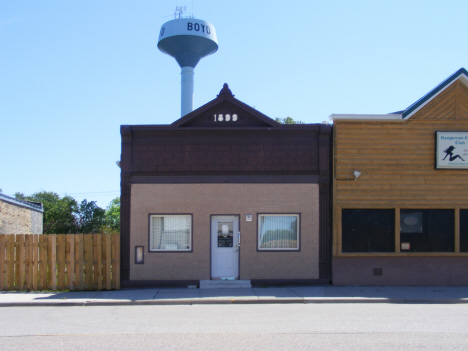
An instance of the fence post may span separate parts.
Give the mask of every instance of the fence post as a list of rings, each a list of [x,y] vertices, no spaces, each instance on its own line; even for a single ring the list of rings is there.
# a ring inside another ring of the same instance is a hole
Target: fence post
[[[107,233],[103,235],[105,242],[103,246],[104,249],[103,256],[105,258],[104,269],[105,274],[103,278],[106,288],[106,290],[111,290],[112,288],[111,279],[112,275],[111,268],[111,263],[112,259],[111,252],[111,234]]]
[[[65,258],[67,273],[67,288],[70,290],[75,290],[75,255],[74,242],[75,244],[74,235],[72,234],[67,234],[66,237],[66,246],[65,250],[66,258]]]
[[[1,292],[4,288],[4,284],[5,274],[4,275],[5,269],[5,262],[6,258],[5,253],[6,248],[5,247],[5,234],[0,234],[0,290]]]
[[[92,234],[93,238],[93,254],[94,276],[94,289],[97,289],[98,291],[102,290],[102,251],[101,234],[95,234]]]
[[[49,277],[50,277],[49,281],[50,289],[53,290],[57,290],[57,278],[56,257],[56,234],[48,234],[48,255],[49,261],[48,259],[49,267]]]
[[[112,234],[112,250],[111,248],[112,254],[112,288],[119,290],[120,288],[120,235],[118,234]]]
[[[39,238],[39,281],[38,286],[39,290],[46,290],[48,287],[48,253],[47,255],[48,247],[48,235],[41,235]]]
[[[79,290],[84,290],[84,273],[83,269],[84,263],[83,251],[84,253],[83,244],[83,234],[75,234],[75,272],[76,276],[75,281],[75,285],[78,289]]]
[[[18,290],[23,290],[24,286],[24,234],[17,234],[16,237],[15,247],[16,251],[15,260],[15,288]]]
[[[33,234],[29,234],[27,235],[28,239],[28,245],[26,253],[26,255],[28,262],[29,270],[27,276],[26,274],[28,281],[29,279],[27,286],[28,291],[34,290],[33,289],[33,278],[34,280],[33,271],[34,264],[33,249],[33,240],[34,236]]]
[[[66,283],[65,282],[65,235],[63,234],[58,234],[56,237],[56,249],[57,261],[58,277],[57,286],[58,290],[65,290]]]
[[[15,245],[14,247],[15,235],[13,234],[8,234],[10,235],[6,235],[6,275],[5,290],[13,290],[14,284],[14,255]]]
[[[38,254],[39,248],[38,246],[39,236],[38,234],[34,234],[32,238],[32,248],[33,252],[32,255],[33,259],[32,274],[32,289],[37,291],[38,287],[38,281],[39,275],[38,277],[39,258]]]
[[[83,234],[84,248],[84,252],[85,274],[85,290],[93,290],[94,286],[93,267],[93,239],[91,234]]]
[[[24,260],[25,270],[24,274],[25,282],[24,290],[31,290],[32,286],[32,267],[31,263],[32,259],[31,242],[31,235],[33,234],[26,234],[25,236],[24,247],[25,251]]]
[[[119,290],[120,290],[120,246],[121,241],[120,240],[120,234],[115,234],[116,238],[116,249],[115,247],[116,255],[116,289]]]

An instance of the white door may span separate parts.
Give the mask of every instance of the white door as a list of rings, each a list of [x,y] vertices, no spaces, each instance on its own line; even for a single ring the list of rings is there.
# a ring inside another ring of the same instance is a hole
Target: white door
[[[239,228],[239,216],[213,216],[211,220],[211,274],[212,278],[231,278],[238,279],[239,275],[239,241],[240,237]]]

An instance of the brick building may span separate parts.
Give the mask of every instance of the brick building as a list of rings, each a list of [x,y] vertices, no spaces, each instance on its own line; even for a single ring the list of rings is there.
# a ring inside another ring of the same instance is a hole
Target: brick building
[[[123,286],[197,284],[201,280],[230,279],[251,280],[254,285],[271,282],[286,283],[328,284],[331,278],[330,211],[330,170],[331,126],[322,124],[282,125],[238,100],[225,85],[215,99],[169,125],[121,125],[122,147],[121,166],[121,273]]]
[[[43,207],[41,203],[18,200],[14,198],[1,194],[0,195],[0,234],[43,234]]]

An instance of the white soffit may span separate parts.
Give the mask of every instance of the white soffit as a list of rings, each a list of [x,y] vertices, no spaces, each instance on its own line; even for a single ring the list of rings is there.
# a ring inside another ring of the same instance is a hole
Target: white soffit
[[[338,120],[373,120],[378,121],[385,120],[389,120],[393,121],[402,120],[402,114],[384,114],[380,115],[374,114],[365,114],[367,115],[361,114],[334,114],[330,115],[329,120],[335,121]]]

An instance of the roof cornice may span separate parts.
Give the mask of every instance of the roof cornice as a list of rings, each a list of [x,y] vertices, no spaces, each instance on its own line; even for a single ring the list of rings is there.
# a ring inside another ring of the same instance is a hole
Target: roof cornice
[[[0,200],[7,202],[14,205],[27,208],[36,211],[43,213],[44,212],[43,205],[42,203],[33,202],[29,201],[21,200],[2,194],[0,194]]]
[[[248,112],[254,116],[257,119],[272,127],[280,127],[281,124],[248,105],[237,99],[234,96],[229,88],[228,84],[225,83],[216,98],[205,104],[193,111],[182,117],[171,124],[171,126],[176,127],[182,126],[191,120],[204,113],[213,107],[223,102],[223,101],[227,101],[243,110]]]
[[[431,101],[441,93],[448,87],[456,81],[459,80],[468,87],[468,72],[465,68],[461,68],[453,74],[421,98],[404,110],[402,116],[403,119],[408,119]]]

